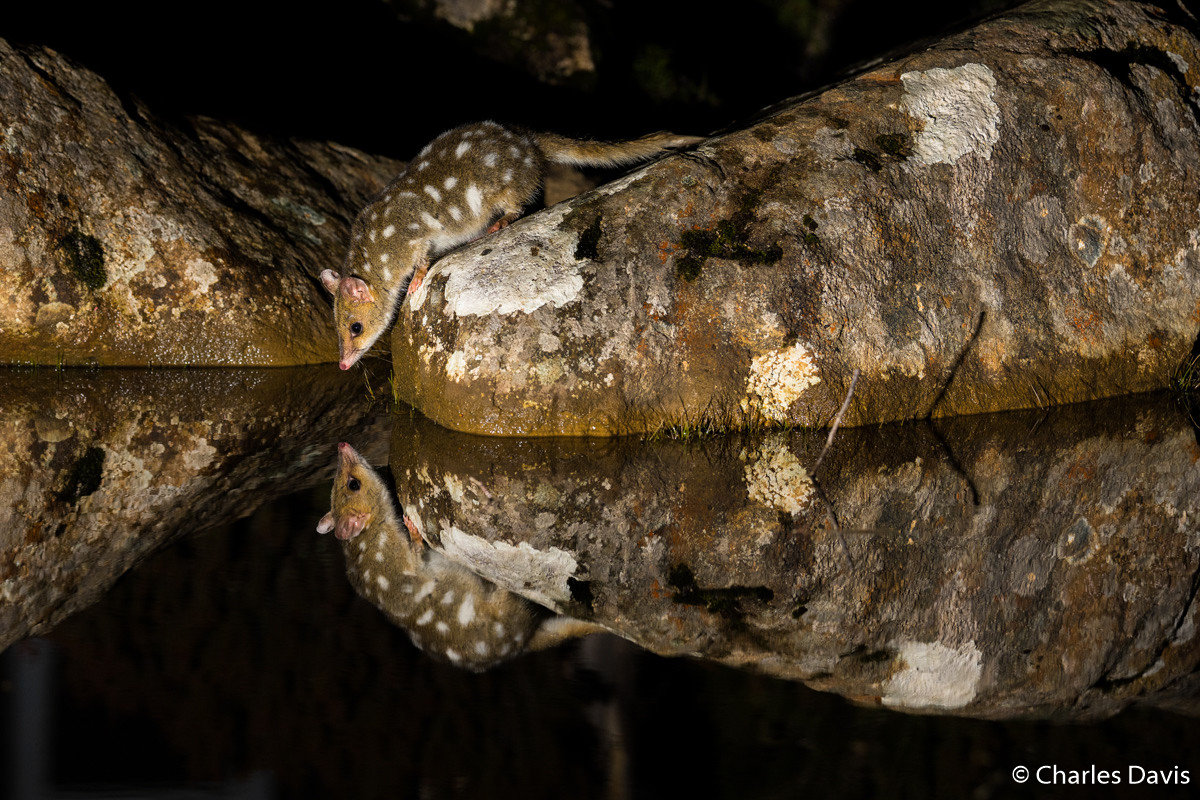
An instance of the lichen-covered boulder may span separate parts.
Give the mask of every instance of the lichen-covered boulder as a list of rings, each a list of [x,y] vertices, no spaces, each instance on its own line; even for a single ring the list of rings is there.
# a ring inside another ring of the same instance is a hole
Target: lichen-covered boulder
[[[1051,405],[1162,387],[1192,349],[1200,329],[1200,129],[1193,97],[1200,86],[1200,47],[1195,20],[1172,4],[1037,1],[809,98],[785,103],[760,121],[541,213],[441,260],[402,309],[392,341],[399,393],[431,418],[454,429],[491,434],[611,434],[678,424],[827,423],[839,408],[855,369],[861,373],[846,424]]]
[[[315,278],[322,268],[341,264],[350,220],[357,207],[398,169],[395,163],[331,144],[271,141],[206,118],[171,126],[114,92],[102,79],[44,48],[17,49],[0,40],[0,364],[187,365],[288,365],[337,360],[330,306]]]

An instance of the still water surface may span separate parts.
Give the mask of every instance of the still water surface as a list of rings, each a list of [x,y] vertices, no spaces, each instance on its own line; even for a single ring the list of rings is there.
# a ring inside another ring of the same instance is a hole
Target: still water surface
[[[1095,782],[1101,770],[1120,775],[1121,786],[1090,787],[1087,796],[1190,796],[1200,778],[1197,616],[1199,447],[1193,422],[1168,398],[1143,398],[1042,412],[842,431],[822,467],[810,475],[825,434],[802,431],[694,442],[498,440],[459,436],[368,399],[363,380],[327,371],[15,373],[6,376],[0,506],[2,524],[6,796],[273,797],[758,797],[1029,797],[1084,791],[1013,782],[1014,767],[1058,766],[1062,782]],[[314,531],[329,505],[339,440],[360,449],[436,549],[509,591],[613,631],[522,654],[478,674],[418,649],[381,597],[354,558],[363,535],[343,543]],[[1156,770],[1173,784],[1151,786],[1141,770]]]

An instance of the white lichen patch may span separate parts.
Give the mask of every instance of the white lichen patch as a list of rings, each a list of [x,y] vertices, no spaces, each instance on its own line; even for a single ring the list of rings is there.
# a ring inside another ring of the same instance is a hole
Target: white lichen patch
[[[575,559],[567,552],[553,547],[546,551],[537,550],[524,541],[515,546],[503,541],[494,542],[469,534],[455,526],[445,526],[441,528],[440,539],[443,551],[447,557],[465,566],[482,577],[544,606],[555,608],[571,599],[567,578],[573,577],[578,565]]]
[[[214,265],[204,259],[192,259],[185,265],[184,277],[196,283],[200,294],[208,293],[212,285],[218,281],[218,277]]]
[[[992,99],[997,85],[992,71],[983,64],[969,63],[952,69],[936,68],[920,72],[906,72],[900,76],[905,91],[900,107],[911,116],[924,123],[924,129],[915,135],[912,154],[909,161],[929,165],[940,163],[954,164],[960,158],[973,153],[986,160],[990,158],[993,146],[998,142],[999,108]]]
[[[814,490],[812,479],[781,436],[773,435],[763,443],[756,455],[750,457],[744,471],[748,493],[751,500],[781,511],[794,514],[804,509],[810,502]]]
[[[197,436],[191,439],[191,446],[180,450],[180,461],[190,470],[197,473],[206,468],[216,460],[218,450],[205,438]]]
[[[467,363],[465,352],[460,349],[451,354],[447,360],[445,369],[448,378],[456,382],[461,382],[466,373]]]
[[[761,355],[752,360],[746,387],[746,395],[741,404],[744,411],[755,409],[768,419],[779,422],[786,421],[789,407],[807,389],[821,381],[811,353],[803,344],[797,344]]]
[[[562,236],[557,229],[567,210],[566,204],[560,209],[551,209],[530,219],[503,237],[491,238],[442,259],[435,264],[420,287],[409,299],[414,311],[423,305],[434,277],[446,273],[444,313],[457,316],[487,316],[493,313],[504,315],[519,312],[530,314],[548,303],[557,308],[576,301],[585,283],[573,255],[548,245]],[[491,249],[486,256],[480,255],[484,249]]]
[[[883,685],[882,703],[887,706],[909,709],[956,709],[968,705],[976,696],[982,671],[982,654],[972,641],[953,648],[939,642],[925,642],[907,641],[893,644],[897,651],[900,666]]]

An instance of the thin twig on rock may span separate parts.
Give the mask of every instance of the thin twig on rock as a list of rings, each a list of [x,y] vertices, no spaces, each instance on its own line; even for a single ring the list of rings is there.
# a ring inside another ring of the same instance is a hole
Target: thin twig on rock
[[[847,410],[854,392],[857,381],[860,375],[860,371],[856,368],[852,374],[851,382],[844,400],[835,418],[830,430],[824,447],[814,465],[812,472],[815,474],[831,446],[837,431]]]

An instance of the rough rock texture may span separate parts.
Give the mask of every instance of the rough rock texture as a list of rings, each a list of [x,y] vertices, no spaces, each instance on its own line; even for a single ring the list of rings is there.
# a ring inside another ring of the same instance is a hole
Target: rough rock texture
[[[1044,406],[1161,387],[1193,347],[1200,329],[1200,111],[1200,51],[1195,20],[1176,6],[1059,0],[1033,3],[815,96],[776,107],[765,119],[514,225],[442,260],[401,312],[393,343],[399,389],[405,398],[443,426],[491,434],[611,434],[707,419],[728,426],[763,421],[819,426],[833,418],[856,368],[863,372],[846,424]]]
[[[427,14],[472,34],[472,43],[481,51],[501,63],[516,66],[541,81],[555,86],[594,78],[596,67],[593,57],[587,12],[574,0],[384,0],[403,17]]]
[[[1200,448],[1195,427],[1169,399],[1149,397],[1062,408],[843,430],[816,476],[809,473],[825,438],[808,432],[718,437],[693,445],[598,439],[509,439],[455,434],[423,421],[396,427],[390,460],[404,508],[430,542],[490,580],[559,611],[603,626],[659,654],[692,655],[791,678],[865,702],[906,710],[986,717],[1102,717],[1137,701],[1196,709],[1195,671],[1200,664]]]
[[[341,266],[351,215],[398,168],[396,163],[330,144],[268,141],[236,127],[201,118],[171,126],[113,92],[101,78],[44,49],[17,50],[0,40],[0,363],[131,365],[288,365],[337,360],[330,306],[315,278],[322,268]]]
[[[169,539],[244,517],[270,497],[329,481],[332,446],[340,437],[359,436],[370,454],[381,455],[372,442],[386,441],[388,417],[361,397],[361,378],[323,367],[283,370],[5,371],[0,379],[0,595],[0,651],[21,638],[47,630],[63,618],[93,603],[126,571]]]

